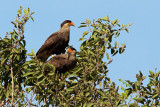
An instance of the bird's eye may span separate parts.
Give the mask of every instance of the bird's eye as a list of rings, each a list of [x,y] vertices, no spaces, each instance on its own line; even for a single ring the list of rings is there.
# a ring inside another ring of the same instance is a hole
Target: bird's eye
[[[72,22],[70,22],[69,25],[72,26],[75,24]]]

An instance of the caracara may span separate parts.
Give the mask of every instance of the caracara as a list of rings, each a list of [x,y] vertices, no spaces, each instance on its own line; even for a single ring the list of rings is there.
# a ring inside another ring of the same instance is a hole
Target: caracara
[[[73,22],[69,20],[65,20],[61,25],[61,29],[58,31],[49,36],[42,46],[41,47],[36,54],[37,58],[44,62],[47,60],[50,55],[54,54],[58,55],[56,54],[62,54],[60,53],[65,52],[65,48],[69,45],[68,44],[70,37],[70,26],[75,26]]]
[[[77,61],[76,54],[76,49],[74,49],[75,48],[71,47],[69,48],[68,48],[66,52],[68,53],[66,54],[57,55],[53,57],[48,61],[46,62],[53,65],[54,67],[55,65],[55,71],[57,72],[58,71],[60,73],[64,73],[72,69],[76,66]]]

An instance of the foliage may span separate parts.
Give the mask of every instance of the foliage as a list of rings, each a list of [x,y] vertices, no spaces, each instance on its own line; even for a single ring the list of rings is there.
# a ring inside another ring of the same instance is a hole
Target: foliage
[[[33,50],[31,53],[26,53],[27,51],[25,48],[24,30],[24,26],[30,18],[33,20],[32,16],[33,12],[30,12],[29,8],[24,10],[24,15],[22,15],[22,7],[19,8],[16,20],[12,23],[16,29],[13,29],[13,32],[7,33],[6,37],[0,40],[0,79],[0,105],[7,106],[37,106],[41,105],[46,106],[52,105],[53,106],[84,106],[91,107],[100,106],[104,107],[109,106],[137,106],[142,103],[145,106],[154,106],[159,105],[160,87],[160,81],[159,76],[160,72],[156,73],[150,72],[150,81],[146,88],[143,84],[143,81],[145,78],[141,72],[136,76],[137,80],[136,82],[130,82],[129,80],[123,81],[127,88],[121,87],[121,91],[115,83],[111,81],[107,74],[109,71],[107,68],[112,61],[110,56],[114,56],[118,54],[122,54],[126,50],[126,45],[124,44],[119,45],[116,40],[120,35],[121,31],[126,30],[124,31],[128,32],[128,28],[132,24],[126,25],[120,25],[118,19],[111,21],[108,16],[101,18],[92,21],[88,19],[79,26],[79,28],[83,27],[89,29],[83,32],[82,36],[79,40],[83,42],[80,47],[80,51],[77,54],[78,62],[76,67],[72,70],[63,74],[59,74],[54,72],[54,66],[46,63],[44,63],[38,60]],[[25,59],[30,56],[30,61]],[[133,99],[136,102],[132,102]],[[126,100],[131,99],[128,101]]]
[[[160,94],[160,70],[159,72],[155,72],[155,73],[151,71],[149,71],[150,75],[149,76],[149,82],[145,88],[143,81],[145,80],[146,76],[143,76],[142,72],[140,70],[139,74],[136,75],[137,81],[133,82],[132,82],[129,80],[127,80],[123,81],[123,85],[124,83],[125,85],[130,88],[126,88],[125,91],[125,95],[129,97],[130,96],[131,96],[130,101],[128,104],[131,105],[135,104],[134,105],[138,103],[143,104],[143,107],[154,107],[158,105],[160,105],[160,96],[159,98]],[[133,99],[135,102],[130,104],[130,103]]]
[[[1,39],[0,42],[0,79],[1,77],[0,84],[1,84],[0,89],[0,100],[6,102],[1,102],[7,104],[11,103],[11,106],[14,106],[15,103],[16,104],[20,105],[24,103],[24,93],[22,87],[22,83],[24,82],[25,78],[24,76],[23,78],[23,69],[22,65],[25,63],[26,59],[26,52],[27,50],[25,48],[26,43],[24,39],[24,27],[29,18],[33,19],[32,16],[33,12],[30,12],[29,7],[26,11],[26,9],[24,9],[24,16],[22,13],[22,7],[19,8],[17,16],[15,19],[16,20],[11,22],[14,26],[15,30],[14,28],[12,32],[7,32],[5,38]],[[14,102],[14,104],[12,103]]]

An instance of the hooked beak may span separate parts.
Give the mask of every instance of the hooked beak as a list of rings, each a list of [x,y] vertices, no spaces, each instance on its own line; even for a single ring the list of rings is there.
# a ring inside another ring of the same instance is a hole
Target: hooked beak
[[[75,28],[75,26],[74,22],[72,26],[74,26]]]
[[[74,26],[75,28],[75,24],[72,22],[69,23],[70,26]]]

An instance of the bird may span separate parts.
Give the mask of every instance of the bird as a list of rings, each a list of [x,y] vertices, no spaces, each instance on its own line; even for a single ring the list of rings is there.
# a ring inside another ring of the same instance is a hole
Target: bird
[[[46,61],[48,58],[50,56],[54,54],[56,54],[57,55],[62,53],[65,52],[65,49],[68,45],[70,38],[70,26],[75,26],[73,22],[70,20],[66,20],[61,23],[61,27],[60,30],[50,35],[44,43],[37,52],[36,55],[38,59],[41,59],[41,61],[46,62]]]
[[[76,65],[78,60],[76,57],[76,49],[72,47],[70,47],[66,50],[67,54],[63,54],[57,55],[53,57],[49,60],[46,62],[54,66],[55,68],[55,72],[57,72],[61,74],[73,69]]]

